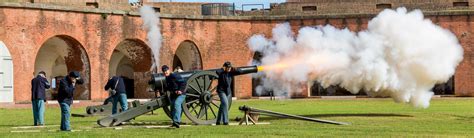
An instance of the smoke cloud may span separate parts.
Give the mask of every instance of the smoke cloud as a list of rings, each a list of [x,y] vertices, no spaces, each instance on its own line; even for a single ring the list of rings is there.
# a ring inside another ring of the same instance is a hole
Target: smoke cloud
[[[371,96],[390,96],[397,102],[409,103],[413,106],[427,108],[433,94],[430,90],[436,84],[446,82],[455,73],[455,69],[463,58],[463,50],[456,37],[453,33],[434,24],[429,19],[425,19],[421,11],[417,10],[407,12],[406,8],[399,8],[395,10],[384,10],[369,22],[367,30],[357,32],[353,32],[347,29],[338,29],[330,25],[313,27],[302,27],[296,36],[288,23],[278,24],[273,30],[273,37],[269,39],[262,35],[254,35],[247,41],[251,50],[261,52],[263,56],[260,63],[264,68],[264,72],[254,76],[265,76],[260,91],[267,90],[273,91],[278,95],[284,95],[301,87],[301,83],[316,80],[324,87],[328,87],[332,85],[338,85],[355,94],[362,90],[366,92]]]
[[[147,32],[147,36],[148,44],[150,47],[153,53],[153,57],[151,58],[155,61],[154,62],[150,70],[155,70],[158,65],[160,65],[159,61],[160,53],[159,54],[162,43],[161,45],[162,40],[162,36],[160,32],[159,23],[160,25],[159,18],[159,13],[155,11],[152,7],[148,6],[144,5],[146,6],[142,6],[139,10],[141,17],[143,21],[143,27]]]

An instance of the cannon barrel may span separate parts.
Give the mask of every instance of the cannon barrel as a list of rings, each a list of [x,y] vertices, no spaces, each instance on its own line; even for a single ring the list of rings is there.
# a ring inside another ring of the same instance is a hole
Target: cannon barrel
[[[259,71],[260,69],[260,67],[258,66],[246,66],[244,67],[238,67],[238,68],[241,72],[242,73],[238,75],[240,75],[252,73],[255,73]]]
[[[165,79],[165,77],[163,73],[159,73],[157,74],[152,74],[151,77],[150,81],[148,82],[151,90],[154,91],[159,91],[163,92],[166,84]],[[239,75],[249,74],[250,73],[255,73],[257,72],[262,68],[258,66],[246,66],[244,67],[236,67],[237,70],[240,70],[240,74]],[[186,80],[195,73],[199,72],[201,71],[190,71],[188,72],[178,72],[177,75],[179,75],[184,79]],[[208,70],[203,70],[206,71],[216,71],[220,69],[210,69]]]

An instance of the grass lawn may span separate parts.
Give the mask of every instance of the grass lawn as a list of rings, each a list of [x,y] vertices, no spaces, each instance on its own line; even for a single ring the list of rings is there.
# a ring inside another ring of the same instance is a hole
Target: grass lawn
[[[169,137],[289,137],[337,136],[342,137],[372,137],[376,136],[397,137],[415,136],[432,137],[474,137],[474,99],[457,99],[451,98],[447,99],[434,99],[428,109],[417,109],[405,104],[396,104],[390,99],[373,99],[339,100],[306,99],[292,100],[279,100],[275,101],[265,100],[253,100],[233,101],[230,118],[233,119],[244,114],[238,111],[238,106],[245,105],[258,108],[322,119],[352,123],[349,125],[339,125],[323,124],[304,121],[260,116],[260,122],[270,122],[270,125],[242,126],[191,126],[178,129],[164,128],[146,128],[142,125],[127,125],[119,126],[123,129],[105,128],[99,127],[95,121],[100,117],[72,117],[71,123],[73,130],[81,130],[76,132],[58,132],[59,126],[40,128],[14,128],[14,127],[31,125],[33,121],[31,109],[0,109],[0,137],[54,137],[63,136],[86,137],[134,137],[138,136]],[[151,122],[160,122],[168,125],[169,120],[160,108],[157,115],[146,115],[136,118],[136,121]],[[60,121],[59,108],[47,108],[45,118],[47,126],[52,125],[59,125]],[[85,108],[77,108],[73,107],[72,113],[85,114]],[[24,132],[20,133],[11,131],[41,131],[39,132]],[[190,122],[186,118],[184,122]]]

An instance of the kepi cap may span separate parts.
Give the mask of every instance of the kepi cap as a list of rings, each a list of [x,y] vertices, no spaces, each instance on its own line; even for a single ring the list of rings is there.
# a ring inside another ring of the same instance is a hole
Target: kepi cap
[[[231,62],[227,61],[223,64],[223,67],[232,67]]]
[[[167,65],[163,65],[161,68],[162,72],[164,72],[170,69],[169,68]]]
[[[69,76],[75,78],[79,78],[80,77],[80,73],[76,71],[71,71],[69,74]]]

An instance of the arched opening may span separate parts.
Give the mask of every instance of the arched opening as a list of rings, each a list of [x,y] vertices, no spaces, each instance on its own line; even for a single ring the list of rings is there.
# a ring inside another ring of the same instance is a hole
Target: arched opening
[[[362,89],[356,94],[352,94],[351,92],[344,88],[337,85],[332,85],[325,88],[317,81],[313,81],[311,84],[310,91],[310,96],[366,96],[367,94],[367,92]]]
[[[446,83],[438,84],[437,84],[432,88],[432,92],[433,91],[435,95],[452,95],[456,94],[454,92],[455,87],[453,86],[455,85],[454,80],[454,76],[452,76]]]
[[[47,95],[47,99],[52,100],[57,99],[57,87],[60,80],[67,76],[68,72],[73,71],[79,71],[83,80],[84,80],[84,84],[76,86],[75,92],[73,96],[75,100],[90,100],[90,67],[89,60],[84,48],[78,41],[71,37],[61,35],[52,37],[43,43],[36,56],[35,63],[35,71],[33,75],[36,75],[38,72],[43,71],[46,73],[46,77],[49,81],[53,83],[53,89],[48,90]]]
[[[13,79],[13,64],[11,56],[8,49],[5,44],[1,41],[0,42],[0,103],[3,102],[14,102]]]
[[[271,90],[267,90],[262,86],[263,84],[263,80],[261,80],[265,77],[263,73],[258,73],[252,77],[252,96],[255,97],[273,96],[273,92]],[[254,65],[255,64],[260,64],[263,56],[264,55],[260,52],[255,52],[253,58]]]
[[[201,56],[198,48],[195,44],[194,42],[190,41],[187,40],[180,43],[178,47],[174,56],[173,63],[173,69],[175,69],[179,66],[182,70],[186,71],[199,70],[203,70]]]
[[[109,75],[110,77],[118,75],[123,77],[125,84],[128,98],[148,98],[153,95],[147,91],[147,82],[148,77],[151,73],[150,69],[152,64],[152,56],[151,49],[143,42],[139,40],[131,39],[127,39],[118,44],[114,50],[109,63]]]
[[[352,95],[352,94],[344,89],[337,86],[332,85],[326,88],[323,87],[319,82],[315,81],[314,80],[310,88],[310,96],[341,96],[348,95],[348,96]]]

